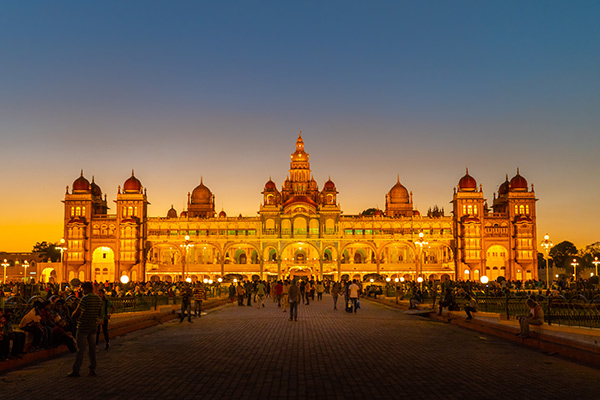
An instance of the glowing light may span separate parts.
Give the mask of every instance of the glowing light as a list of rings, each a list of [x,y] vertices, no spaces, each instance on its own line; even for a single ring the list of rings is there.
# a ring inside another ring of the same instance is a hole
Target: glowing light
[[[400,279],[401,282],[404,282],[405,280],[404,276],[403,278],[402,276]]]
[[[220,284],[222,282],[222,278],[218,278],[217,280]]]
[[[204,278],[203,281],[203,283],[206,283],[204,284],[208,283],[208,279],[206,278]]]
[[[487,284],[489,282],[489,278],[488,277],[484,275],[484,276],[481,277],[480,280],[482,284]]]
[[[234,283],[237,283],[237,279],[235,277],[233,280]]]
[[[126,284],[129,282],[129,277],[126,275],[122,275],[120,279],[121,283]]]
[[[209,279],[208,282],[209,284],[213,284],[213,280],[211,279]]]
[[[189,276],[187,279],[186,277],[186,282],[191,283],[192,281],[192,280]]]
[[[417,282],[422,283],[423,282],[423,278],[422,277],[418,277],[417,280]]]

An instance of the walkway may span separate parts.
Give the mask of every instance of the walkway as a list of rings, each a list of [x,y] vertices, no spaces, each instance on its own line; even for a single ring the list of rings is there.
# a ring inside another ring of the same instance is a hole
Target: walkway
[[[109,399],[352,399],[356,398],[371,399],[480,399],[498,398],[517,399],[598,399],[600,371],[557,358],[499,339],[468,331],[452,325],[435,322],[378,304],[364,301],[363,308],[353,315],[332,310],[330,296],[321,301],[300,307],[298,322],[290,322],[285,314],[269,300],[264,309],[228,305],[214,310],[192,323],[174,321],[115,339],[110,351],[99,350],[98,377],[66,378],[75,356],[67,355],[0,376],[0,389],[9,398],[33,398],[56,399],[74,398]]]

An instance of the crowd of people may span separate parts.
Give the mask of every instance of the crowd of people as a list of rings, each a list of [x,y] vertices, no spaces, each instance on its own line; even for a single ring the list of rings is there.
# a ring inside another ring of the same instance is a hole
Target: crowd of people
[[[164,296],[181,299],[180,321],[192,321],[192,316],[200,317],[202,313],[202,304],[210,290],[217,296],[223,293],[240,306],[254,306],[264,309],[266,300],[270,299],[285,312],[290,312],[289,321],[296,321],[298,317],[298,304],[306,305],[323,299],[323,294],[331,294],[333,309],[338,310],[338,298],[343,298],[342,309],[353,313],[360,309],[360,296],[390,295],[390,290],[395,292],[396,302],[408,298],[409,308],[415,309],[427,298],[437,297],[440,315],[443,308],[455,309],[457,298],[464,299],[464,310],[469,321],[477,310],[474,293],[479,291],[491,296],[505,296],[513,292],[526,293],[534,303],[537,295],[573,297],[581,294],[590,298],[600,294],[598,287],[588,280],[559,280],[549,289],[543,288],[543,281],[531,280],[525,282],[501,280],[484,283],[473,281],[437,281],[427,280],[421,283],[412,281],[363,284],[360,280],[321,280],[304,277],[271,281],[242,279],[226,284],[205,285],[201,282],[132,282],[125,284],[118,282],[89,282],[92,292],[98,294],[103,303],[102,318],[95,333],[96,342],[102,333],[108,350],[110,345],[108,331],[108,319],[115,309],[109,299],[150,296]],[[31,344],[27,347],[31,351],[65,345],[73,352],[77,351],[76,338],[76,321],[73,316],[79,302],[85,295],[82,285],[76,286],[66,284],[9,282],[0,288],[0,360],[22,356],[26,350],[25,339],[27,332],[31,337]],[[31,308],[22,318],[16,316],[12,309],[4,307],[6,299],[11,296],[36,299]],[[540,320],[538,308],[534,304],[530,313],[534,318],[523,317],[523,335],[527,334],[527,325],[532,319],[534,325]]]

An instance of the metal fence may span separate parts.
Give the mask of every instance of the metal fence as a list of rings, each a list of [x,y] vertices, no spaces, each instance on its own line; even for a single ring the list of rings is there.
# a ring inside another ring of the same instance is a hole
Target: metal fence
[[[586,292],[586,296],[576,293],[570,293],[566,296],[547,296],[540,294],[531,294],[524,292],[514,292],[508,291],[498,296],[482,291],[475,291],[474,296],[479,311],[500,314],[503,318],[512,319],[530,314],[526,302],[529,297],[533,296],[543,309],[545,322],[549,324],[594,328],[600,328],[600,295],[595,292]],[[423,304],[430,304],[432,308],[439,306],[440,294],[435,291],[430,291],[423,299]],[[463,297],[457,297],[456,302],[460,309],[464,309],[467,299]],[[386,295],[392,297],[396,295],[393,290],[387,290]],[[404,293],[403,298],[408,299],[413,295],[409,291]]]

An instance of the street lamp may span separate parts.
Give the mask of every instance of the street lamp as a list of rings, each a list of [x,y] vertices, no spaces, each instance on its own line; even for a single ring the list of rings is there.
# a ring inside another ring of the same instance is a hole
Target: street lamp
[[[66,276],[65,265],[65,261],[63,253],[67,251],[67,247],[65,245],[65,239],[61,237],[60,241],[60,245],[55,247],[60,251],[61,255],[60,256],[60,261],[62,270],[61,273],[63,277],[62,280]],[[59,282],[53,282],[56,283],[61,283]]]
[[[190,236],[186,234],[185,239],[185,243],[180,245],[183,248],[185,248],[185,254],[182,263],[182,280],[185,281],[185,264],[187,259],[188,249],[194,246],[194,245],[190,243]]]
[[[596,276],[598,276],[598,264],[600,264],[600,260],[599,262],[597,255],[592,262],[594,264],[596,272],[595,273]]]
[[[578,260],[574,258],[571,264],[573,266],[574,270],[574,280],[578,280],[577,279],[576,269],[579,264],[577,261]]]
[[[4,270],[3,281],[3,286],[6,282],[6,270],[9,265],[10,265],[7,260],[8,259],[4,259],[2,265],[2,266]]]
[[[550,283],[549,279],[550,279],[548,264],[548,258],[550,249],[553,245],[552,241],[550,241],[549,236],[547,233],[544,237],[544,239],[541,243],[541,245],[544,249],[546,254],[546,266],[545,264],[546,270],[546,283],[548,290],[550,287]]]
[[[26,259],[23,263],[23,266],[25,270],[25,283],[27,283],[28,277],[27,272],[27,268],[30,266],[28,261]]]
[[[421,258],[423,246],[428,244],[428,242],[424,240],[424,233],[420,231],[419,235],[419,239],[414,242],[417,247],[418,247],[417,260],[417,277],[420,277],[422,267]]]

